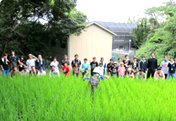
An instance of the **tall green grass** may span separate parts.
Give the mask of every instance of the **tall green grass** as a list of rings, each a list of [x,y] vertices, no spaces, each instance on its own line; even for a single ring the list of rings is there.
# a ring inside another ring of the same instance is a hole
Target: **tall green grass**
[[[122,79],[114,78],[112,79],[101,81],[99,87],[95,90],[94,94],[91,94],[91,87],[86,82],[82,81],[82,77],[76,78],[71,75],[67,77],[62,76],[59,78],[55,77],[51,78],[49,76],[43,77],[31,77],[33,78],[17,76],[12,79],[0,77],[0,120],[5,121],[27,120],[32,121],[43,121],[47,120],[56,121],[120,121],[131,121],[129,120],[138,121],[149,121],[149,120],[153,121],[163,120],[161,121],[170,120],[176,120],[176,82],[171,80],[157,81],[153,80],[143,81],[127,79],[128,78]]]

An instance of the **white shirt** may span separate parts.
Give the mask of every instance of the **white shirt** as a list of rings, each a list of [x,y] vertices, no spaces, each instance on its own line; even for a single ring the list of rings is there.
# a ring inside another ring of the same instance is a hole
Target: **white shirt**
[[[54,65],[55,67],[55,71],[58,71],[59,73],[58,64],[60,64],[56,61],[57,62],[52,61],[50,64],[50,66]]]
[[[94,67],[96,68],[92,71],[98,73],[101,75],[103,75],[104,67],[99,67],[101,66],[97,67]]]
[[[54,77],[54,75],[58,75],[58,77],[60,77],[60,73],[57,71],[52,71],[52,69],[49,73],[50,78],[53,74]]]
[[[45,76],[46,74],[46,72],[44,71],[41,73],[39,70],[37,75],[40,76]]]
[[[31,66],[34,66],[35,68],[35,63],[36,59],[32,58],[30,60],[29,58],[26,62],[26,63],[28,66],[28,70],[31,71]]]

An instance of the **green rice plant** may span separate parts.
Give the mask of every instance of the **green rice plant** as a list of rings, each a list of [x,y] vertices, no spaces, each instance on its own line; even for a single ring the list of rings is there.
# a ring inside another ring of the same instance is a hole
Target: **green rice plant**
[[[112,78],[101,81],[99,85],[95,90],[94,94],[91,94],[91,86],[87,82],[83,81],[81,76],[78,77],[70,75],[66,77],[62,74],[60,78],[58,77],[49,77],[49,75],[45,76],[37,77],[21,76],[17,75],[12,79],[6,77],[0,76],[0,120],[5,121],[23,120],[24,121],[28,120],[31,121],[46,121],[50,120],[59,121],[76,121],[80,120],[85,121],[128,121],[132,120],[139,121],[147,121],[152,120],[156,121],[160,120],[164,121],[167,120],[176,121],[176,82],[173,80],[157,80],[150,79],[146,81],[140,81],[136,79],[123,78]]]

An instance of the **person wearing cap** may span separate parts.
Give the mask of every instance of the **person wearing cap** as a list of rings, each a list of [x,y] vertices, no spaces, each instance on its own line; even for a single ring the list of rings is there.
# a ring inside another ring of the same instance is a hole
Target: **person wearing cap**
[[[37,75],[40,76],[45,76],[46,74],[47,73],[43,70],[42,66],[39,70]]]
[[[25,76],[29,74],[29,71],[27,67],[28,66],[24,66],[24,69],[19,73],[24,76]]]
[[[65,66],[64,65],[66,61],[68,66],[70,65],[69,59],[68,61],[68,56],[66,55],[64,55],[64,58],[61,62],[61,67]]]
[[[8,54],[6,52],[3,57],[2,59],[1,57],[0,64],[2,71],[3,76],[4,75],[8,75],[9,73],[9,65],[10,61],[6,58],[8,58]]]
[[[69,67],[68,66],[66,61],[65,63],[61,70],[65,76],[69,75],[70,71]]]
[[[119,64],[121,65],[118,69],[118,76],[124,78],[126,69],[125,70],[124,63],[122,62]]]
[[[11,77],[16,76],[14,75],[21,73],[17,70],[17,66],[14,66],[13,70],[11,70],[10,74],[11,72]]]
[[[135,76],[137,74],[138,68],[137,58],[135,57],[134,56],[133,61],[131,64],[132,68],[132,72],[134,73]],[[128,71],[129,71],[129,70],[128,69]]]
[[[28,69],[30,72],[32,68],[30,67],[34,66],[35,68],[35,62],[38,58],[31,54],[27,55],[29,56],[29,58],[26,62],[26,64],[28,68]]]
[[[87,58],[85,58],[84,61],[84,63],[82,63],[82,72],[83,78],[86,72],[86,70],[84,70],[89,68],[89,63],[87,62]]]
[[[114,62],[114,67],[112,68],[111,77],[118,77],[118,71],[117,62]]]
[[[71,65],[73,70],[73,76],[74,74],[75,63],[77,63],[79,68],[80,68],[81,64],[81,62],[78,58],[78,54],[74,54],[76,55],[74,57],[76,58],[72,61]]]
[[[142,69],[145,74],[147,70],[147,61],[145,60],[145,56],[142,56],[142,59],[139,63],[139,67],[138,65],[139,69],[140,71]]]
[[[165,76],[165,80],[167,77],[167,76],[169,69],[168,64],[171,62],[168,60],[168,56],[165,56],[163,61],[161,62],[160,67],[163,69],[160,69],[164,72]]]
[[[56,76],[56,74],[59,78],[60,77],[60,73],[59,72],[55,70],[55,65],[51,65],[51,69],[49,73],[50,78],[52,76]]]
[[[19,59],[18,60],[18,56],[16,56],[14,51],[12,49],[11,52],[11,56],[9,58],[10,63],[11,62],[10,66],[10,70],[13,70],[14,66],[17,66],[17,63]]]
[[[100,63],[103,63],[103,69],[104,67],[103,74],[104,75],[105,75],[106,63],[104,60],[104,58],[102,57],[99,64],[100,66]]]
[[[131,64],[130,59],[129,61],[129,56],[127,55],[125,55],[125,57],[123,61],[124,65],[126,72],[125,70],[125,75],[129,74],[128,73],[128,69]]]
[[[24,70],[24,66],[26,66],[25,63],[26,65],[26,60],[25,62],[24,58],[22,54],[18,62],[19,71],[22,72],[20,71]]]
[[[59,70],[59,62],[57,61],[57,57],[54,57],[53,61],[50,63],[50,67],[52,67],[54,64],[55,68],[55,71],[59,71],[57,72],[60,73]]]
[[[170,61],[168,65],[169,69],[167,77],[168,80],[170,77],[171,75],[172,77],[175,81],[175,73],[176,63],[174,62],[174,58],[172,57],[171,56]]]
[[[134,73],[132,72],[132,68],[128,68],[128,72],[127,76],[128,78],[132,78],[133,80],[134,76]]]
[[[140,80],[146,80],[146,74],[145,74],[143,69],[141,69],[140,69],[138,74],[137,72],[136,78]]]
[[[156,57],[155,59],[155,54],[153,51],[151,54],[151,58],[148,59],[148,63],[147,67],[148,73],[147,74],[147,78],[150,78],[151,75],[153,79],[155,71],[157,71],[157,67],[158,65]]]
[[[91,76],[93,76],[93,70],[96,68],[94,67],[98,67],[98,64],[96,60],[96,57],[93,57],[93,61],[90,63],[91,69]]]
[[[160,79],[165,79],[165,75],[163,71],[162,72],[161,67],[158,67],[157,70],[154,75],[154,79],[157,79],[155,80]]]
[[[42,69],[43,67],[44,72],[45,70],[45,61],[40,54],[39,56],[38,54],[38,59],[36,61],[36,67],[39,71],[41,67]]]
[[[107,65],[107,75],[110,75],[108,74],[112,72],[112,68],[114,68],[113,59],[110,59],[110,61]]]

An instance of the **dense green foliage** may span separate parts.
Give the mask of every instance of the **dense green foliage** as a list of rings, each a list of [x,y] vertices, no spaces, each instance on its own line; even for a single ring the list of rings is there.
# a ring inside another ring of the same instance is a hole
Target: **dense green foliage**
[[[56,42],[65,43],[67,39],[70,34],[80,34],[81,30],[86,27],[85,23],[86,17],[83,13],[75,9],[76,5],[76,0],[2,0],[0,3],[0,56],[6,52],[10,52],[10,50],[15,50],[19,54],[27,55],[30,53],[34,53],[39,54],[46,55],[46,46],[53,46]]]
[[[60,78],[38,77],[31,78],[27,77],[16,77],[12,80],[3,78],[4,77],[0,76],[0,101],[1,99],[0,108],[0,120],[6,120],[10,121],[15,120],[27,120],[36,121],[43,120],[41,121],[49,120],[60,121],[64,120],[71,121],[76,121],[80,120],[89,121],[97,121],[101,120],[106,121],[110,120],[113,121],[122,121],[133,120],[131,121],[150,120],[154,121],[163,120],[176,120],[176,106],[175,102],[176,96],[176,82],[171,80],[157,80],[159,81],[152,80],[144,81],[117,78],[101,81],[99,87],[95,90],[94,94],[91,94],[91,90],[89,85],[80,78],[76,78],[71,75],[67,77],[61,76]]]
[[[145,18],[146,19],[140,19],[137,22],[138,27],[136,28],[132,34],[132,35],[134,42],[134,46],[139,49],[137,53],[138,58],[141,58],[142,55],[146,55],[148,59],[149,58],[151,52],[155,52],[157,57],[160,63],[163,60],[164,56],[165,55],[172,56],[176,57],[176,48],[175,50],[176,43],[176,39],[175,41],[176,35],[176,3],[172,0],[168,2],[159,7],[153,7],[146,10],[146,16],[147,14],[150,18],[149,19]]]

